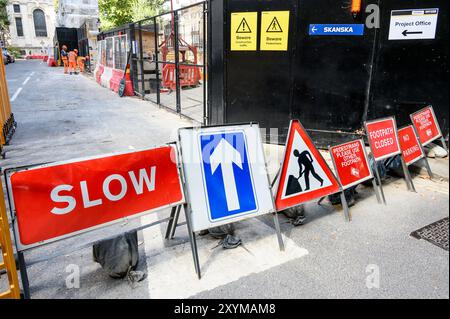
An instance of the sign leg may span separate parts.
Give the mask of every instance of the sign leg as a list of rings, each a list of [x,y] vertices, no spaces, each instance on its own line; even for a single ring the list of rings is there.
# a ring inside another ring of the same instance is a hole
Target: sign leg
[[[430,178],[431,179],[435,178],[434,177],[433,173],[429,164],[429,162],[427,158],[425,156],[423,160],[424,161],[426,169],[427,169],[428,174]]]
[[[166,240],[169,239],[175,216],[177,207],[172,207],[169,221],[167,225],[167,227],[165,237]]]
[[[341,201],[344,212],[345,220],[348,222],[352,221],[351,220],[351,216],[349,210],[348,204],[346,199],[344,191],[340,193]]]
[[[285,249],[285,248],[281,232],[278,216],[278,213],[274,212],[276,213],[273,213],[275,227],[277,235],[280,251],[284,251]]]
[[[378,182],[378,188],[380,192],[382,200],[385,205],[387,204],[386,201],[383,188],[382,185],[381,179],[377,163],[375,160],[375,171]]]
[[[375,178],[372,179],[372,184],[374,191],[376,195],[377,200],[379,204],[382,204],[382,200],[380,196],[378,185],[376,183]]]
[[[172,239],[174,238],[175,233],[178,223],[180,213],[181,209],[181,205],[180,207],[179,205],[176,211],[174,222],[172,225],[171,233],[169,238]]]
[[[411,176],[407,165],[406,164],[403,157],[401,157],[402,166],[404,173],[407,186],[409,191],[416,192]]]
[[[446,150],[448,156],[448,150],[444,137],[441,137],[441,142],[444,149]]]
[[[29,281],[26,267],[26,263],[23,252],[17,252],[18,259],[19,265],[19,269],[22,282],[24,298],[27,299],[31,299],[31,297],[29,285]]]
[[[199,261],[198,253],[195,234],[192,230],[192,226],[190,216],[190,211],[187,204],[182,205],[184,208],[188,230],[193,257],[195,269],[199,279],[201,279],[201,273]]]

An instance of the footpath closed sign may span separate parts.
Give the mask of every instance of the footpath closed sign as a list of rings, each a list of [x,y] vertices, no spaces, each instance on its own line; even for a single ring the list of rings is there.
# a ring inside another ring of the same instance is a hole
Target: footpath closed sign
[[[425,157],[423,150],[417,137],[413,125],[408,126],[403,128],[398,131],[399,136],[399,140],[402,152],[403,157],[405,161],[406,165],[410,165]]]
[[[392,10],[391,15],[389,34],[389,40],[405,40],[428,39],[435,39],[439,10],[438,8],[429,8],[426,9]]]
[[[330,151],[337,175],[343,188],[346,189],[373,178],[372,172],[370,168],[363,140],[356,140],[350,142],[331,147]]]
[[[432,106],[427,107],[422,109],[417,112],[412,114],[411,117],[412,122],[416,129],[418,133],[421,144],[424,146],[442,137],[442,134],[435,115],[434,110]]]
[[[261,46],[260,44],[261,51],[287,51],[288,47],[289,27],[290,11],[266,11],[261,13],[261,39],[260,37]]]
[[[164,147],[105,157],[49,165],[12,173],[10,179],[14,207],[16,212],[20,246],[27,248],[31,245],[37,245],[74,235],[130,217],[134,217],[159,209],[184,203],[184,197],[177,165],[176,149],[173,145]]]
[[[267,173],[259,126],[255,124],[246,124],[220,127],[188,128],[179,130],[180,142],[183,158],[183,164],[187,193],[189,197],[193,231],[199,231],[213,227],[264,214],[274,212],[273,200]]]
[[[257,51],[257,35],[258,19],[257,12],[235,12],[231,14],[231,27],[230,31],[231,37],[231,51]]]
[[[395,119],[396,118],[390,117],[388,118],[382,119],[366,122],[366,129],[367,135],[371,148],[374,157],[376,161],[378,161],[400,154],[401,152],[398,140],[397,129]]]

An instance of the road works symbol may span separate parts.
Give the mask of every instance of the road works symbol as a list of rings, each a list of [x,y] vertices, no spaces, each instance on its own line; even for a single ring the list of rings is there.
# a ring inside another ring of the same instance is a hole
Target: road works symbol
[[[282,210],[314,199],[323,197],[340,191],[340,187],[336,178],[315,146],[298,120],[292,120],[290,128],[283,162],[277,190],[276,204],[277,210]]]
[[[239,25],[238,30],[237,28],[236,33],[252,33],[251,29],[248,24],[245,18],[244,17]]]
[[[274,17],[267,30],[265,31],[269,33],[274,33],[283,32],[283,31],[278,21],[277,17]]]

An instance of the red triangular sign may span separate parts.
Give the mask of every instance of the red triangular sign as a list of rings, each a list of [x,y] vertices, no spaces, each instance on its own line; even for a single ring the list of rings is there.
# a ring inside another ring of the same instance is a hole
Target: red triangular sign
[[[277,193],[275,203],[278,211],[282,210],[341,191],[339,183],[324,159],[311,140],[306,131],[298,120],[292,120],[290,126],[287,143],[280,176],[279,175]]]

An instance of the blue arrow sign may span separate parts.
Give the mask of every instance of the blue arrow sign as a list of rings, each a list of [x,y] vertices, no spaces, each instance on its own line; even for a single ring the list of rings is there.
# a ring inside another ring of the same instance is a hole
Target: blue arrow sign
[[[312,36],[364,36],[364,24],[310,24],[309,29],[309,35]]]
[[[200,135],[200,143],[202,154],[203,177],[206,190],[208,207],[211,221],[222,219],[235,215],[253,212],[257,210],[257,204],[248,156],[246,142],[244,132],[210,134]]]

